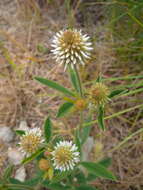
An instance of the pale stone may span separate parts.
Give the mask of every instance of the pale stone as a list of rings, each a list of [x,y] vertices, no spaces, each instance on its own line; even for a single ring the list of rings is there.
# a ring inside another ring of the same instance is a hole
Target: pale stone
[[[94,147],[94,141],[93,137],[88,137],[84,145],[83,146],[82,153],[83,153],[82,157],[83,161],[89,161],[89,157],[93,147]]]
[[[2,142],[7,142],[7,143],[12,141],[14,136],[14,134],[12,130],[11,131],[10,127],[9,127],[3,126],[5,127],[0,127],[0,140],[4,141]]]
[[[24,157],[24,156],[21,152],[14,148],[9,148],[8,151],[8,158],[10,163],[15,165],[19,165],[23,159]]]
[[[18,168],[15,174],[15,179],[20,180],[18,181],[24,182],[26,178],[26,171],[23,165],[21,168],[20,166],[19,170]]]
[[[18,130],[22,130],[27,131],[29,128],[27,122],[24,120],[20,122]]]

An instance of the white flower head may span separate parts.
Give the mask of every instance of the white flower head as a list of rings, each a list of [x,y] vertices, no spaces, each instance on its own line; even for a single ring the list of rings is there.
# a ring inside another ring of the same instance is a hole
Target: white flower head
[[[37,128],[32,128],[34,129],[29,129],[25,131],[25,134],[21,136],[19,146],[20,144],[20,151],[24,153],[23,154],[28,156],[35,152],[36,151],[37,151],[41,144],[44,140],[42,138],[42,133],[41,129]]]
[[[56,170],[57,169],[61,171],[63,171],[72,170],[76,164],[77,163],[80,161],[80,155],[77,149],[78,149],[76,145],[71,142],[73,141],[59,141],[61,142],[57,143],[55,147],[53,152],[52,153],[54,164],[53,164]]]
[[[53,40],[52,47],[54,48],[52,51],[55,56],[56,61],[65,66],[65,70],[69,63],[73,68],[75,64],[76,65],[78,66],[80,64],[84,65],[87,60],[91,57],[91,50],[93,50],[92,45],[92,44],[89,40],[91,39],[85,33],[84,36],[81,32],[81,30],[79,31],[76,29],[68,29],[66,30],[62,30],[55,35]]]

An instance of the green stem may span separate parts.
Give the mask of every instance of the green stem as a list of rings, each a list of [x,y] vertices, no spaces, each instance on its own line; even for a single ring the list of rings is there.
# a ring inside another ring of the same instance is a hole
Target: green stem
[[[143,106],[143,104],[141,104],[136,106],[135,106],[121,111],[111,115],[105,117],[104,120],[110,119],[115,117],[119,117],[118,116],[133,110],[135,109],[142,108]],[[89,126],[98,122],[98,120],[95,120],[84,124],[83,126],[85,127]]]
[[[81,97],[83,97],[83,93],[81,80],[77,69],[76,65],[74,65],[74,69],[76,73],[79,86],[79,92]]]
[[[6,187],[10,188],[21,189],[26,190],[24,189],[31,190],[35,190],[33,188],[26,185],[16,184],[6,184]]]

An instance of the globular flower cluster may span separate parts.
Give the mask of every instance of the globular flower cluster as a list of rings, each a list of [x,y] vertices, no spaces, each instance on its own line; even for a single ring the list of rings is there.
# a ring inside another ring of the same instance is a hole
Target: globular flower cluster
[[[53,164],[56,170],[57,169],[61,171],[72,170],[76,164],[77,163],[79,162],[80,158],[79,154],[78,149],[75,144],[72,143],[72,141],[61,141],[54,147],[54,151],[52,153],[54,164]]]
[[[42,136],[42,131],[38,128],[34,128],[32,129],[26,130],[24,135],[21,136],[19,146],[20,144],[20,151],[23,152],[24,155],[30,155],[36,151],[37,151],[43,141]]]
[[[108,99],[109,101],[108,95],[109,97],[109,90],[107,86],[100,82],[97,82],[96,84],[91,87],[89,94],[89,98],[92,103],[96,105],[99,105],[107,103]]]
[[[84,35],[79,31],[75,29],[69,29],[65,30],[62,30],[57,33],[54,37],[53,41],[52,46],[54,48],[52,51],[55,56],[56,61],[59,63],[64,65],[66,70],[66,66],[71,65],[71,67],[74,67],[74,65],[84,65],[86,62],[91,56],[91,51],[93,50],[92,45],[92,44],[90,41],[90,37],[85,34]]]

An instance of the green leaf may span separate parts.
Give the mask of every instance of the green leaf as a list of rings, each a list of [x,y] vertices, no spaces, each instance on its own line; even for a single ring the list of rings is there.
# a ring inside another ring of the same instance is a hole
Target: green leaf
[[[113,91],[112,91],[109,96],[109,98],[113,98],[113,97],[127,92],[129,90],[122,89],[118,89]]]
[[[111,158],[106,158],[102,160],[97,163],[99,164],[106,168],[110,166],[111,164]],[[98,176],[92,173],[89,173],[86,179],[87,181],[91,181],[96,179],[97,177]]]
[[[86,184],[86,178],[84,174],[81,170],[78,169],[76,173],[75,174],[75,178],[77,179],[77,183],[80,184]]]
[[[96,82],[99,82],[99,84],[102,80],[102,78],[103,77],[99,76],[98,77],[96,80]]]
[[[83,145],[86,141],[89,136],[92,126],[86,126],[82,128],[81,135],[81,145]],[[85,124],[89,122],[91,122],[91,117],[88,119],[87,120],[85,123]]]
[[[75,143],[77,146],[79,152],[81,152],[81,141],[80,136],[78,128],[75,132]]]
[[[81,185],[80,187],[76,187],[75,190],[99,190],[97,188],[87,185]]]
[[[15,130],[16,134],[21,136],[24,135],[25,135],[25,131],[23,130]]]
[[[28,163],[39,156],[40,154],[44,152],[44,148],[39,149],[37,152],[34,153],[30,156],[26,158],[22,161],[22,164],[27,164]]]
[[[9,179],[12,174],[14,166],[12,165],[11,165],[7,167],[5,171],[4,170],[3,178],[5,181],[9,180]]]
[[[75,96],[75,94],[66,88],[59,84],[55,82],[44,78],[36,77],[34,78],[41,83],[54,89],[65,94],[65,95],[74,96]]]
[[[108,167],[111,165],[111,158],[106,158],[98,162],[99,164],[107,168]]]
[[[102,177],[103,178],[112,180],[116,180],[116,177],[102,165],[98,163],[87,162],[83,162],[80,164],[86,168],[88,172],[94,174],[98,177]]]
[[[98,111],[98,122],[99,128],[103,130],[104,131],[105,130],[104,119],[104,107],[101,105],[100,104]]]
[[[72,171],[67,171],[63,172],[59,172],[56,174],[55,175],[52,180],[52,183],[56,183],[66,178],[67,178],[67,176],[71,174]]]
[[[78,93],[80,92],[80,86],[77,74],[73,68],[72,69],[70,65],[69,68],[69,70],[71,82],[73,86]]]
[[[22,184],[24,183],[14,178],[10,178],[9,181],[11,184]]]
[[[49,142],[52,134],[52,124],[50,118],[48,117],[45,122],[44,127],[44,133],[47,144]]]
[[[45,45],[41,44],[38,44],[37,47],[37,49],[39,52],[44,54],[49,52],[49,49],[43,46]]]
[[[65,116],[66,112],[67,114],[69,110],[70,112],[70,110],[73,106],[74,104],[69,102],[65,102],[67,103],[62,104],[59,109],[57,115],[58,118]]]

